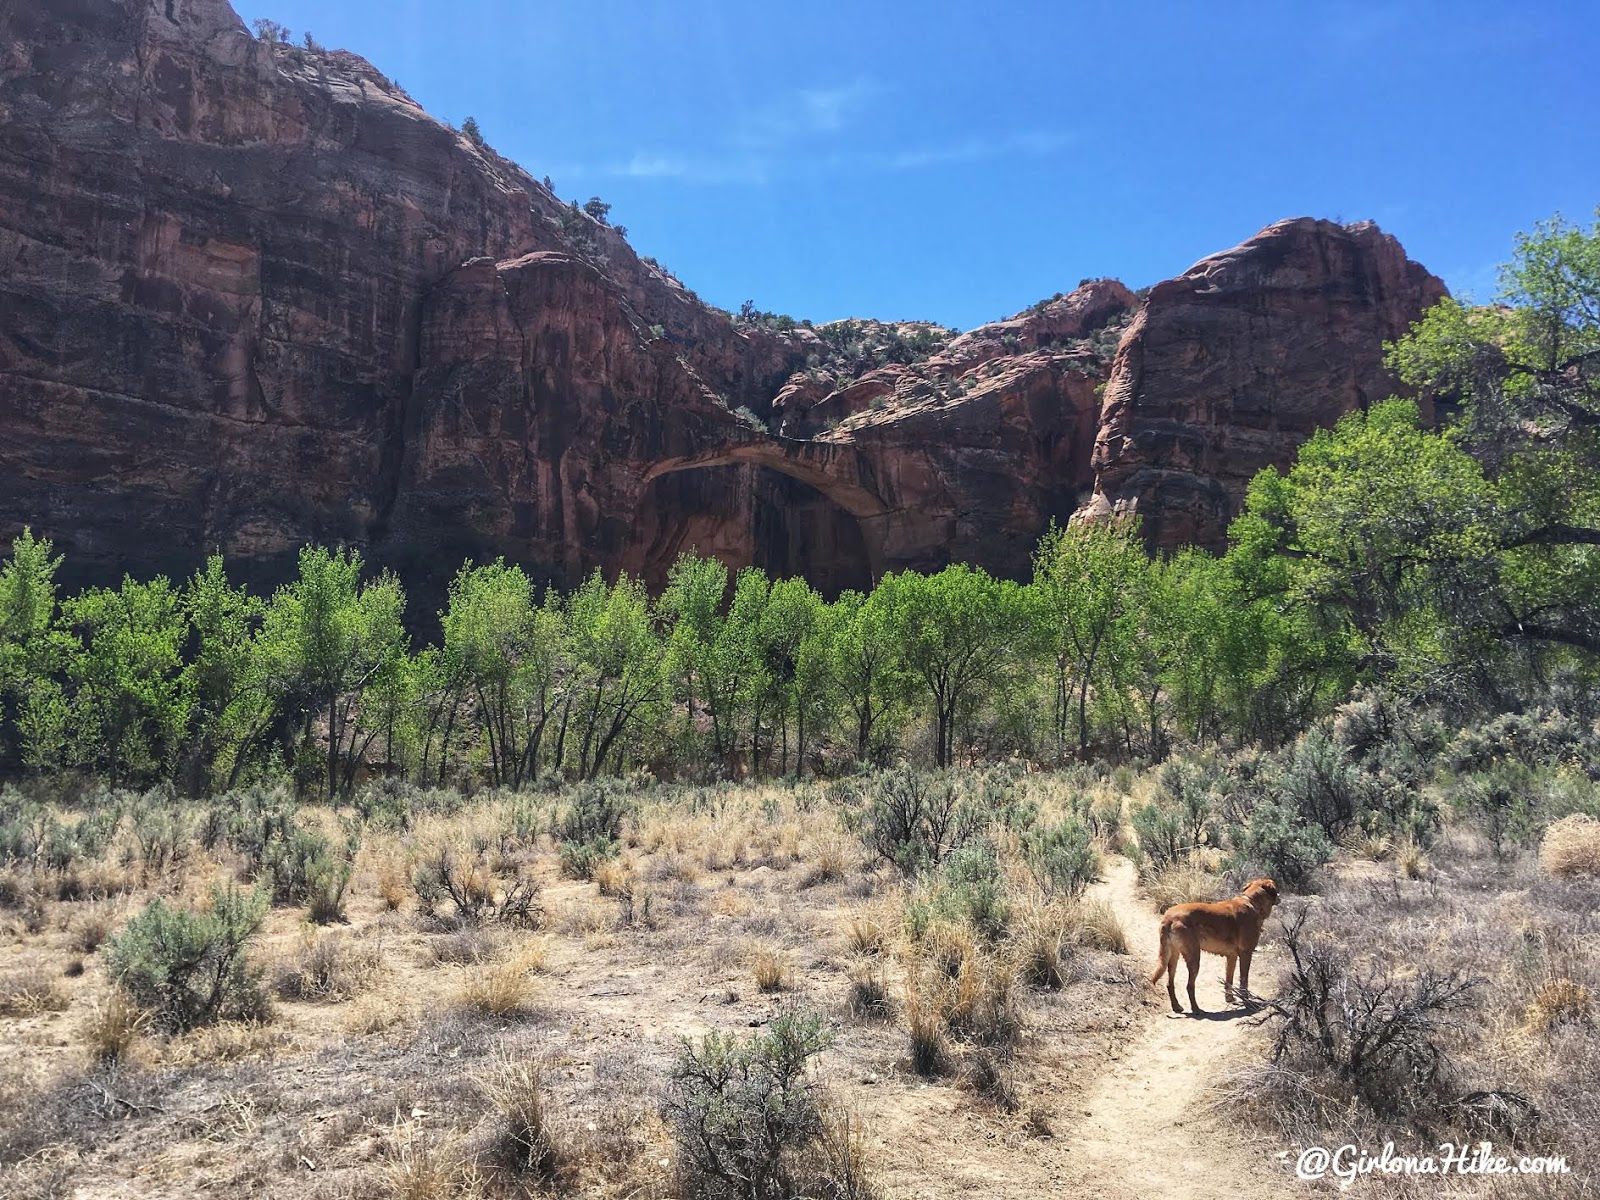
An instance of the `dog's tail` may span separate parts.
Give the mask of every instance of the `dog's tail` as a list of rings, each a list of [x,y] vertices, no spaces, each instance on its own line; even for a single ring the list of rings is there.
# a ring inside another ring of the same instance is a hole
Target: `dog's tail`
[[[1164,922],[1158,936],[1158,961],[1154,971],[1150,978],[1151,985],[1157,983],[1168,966],[1167,957],[1167,928]]]

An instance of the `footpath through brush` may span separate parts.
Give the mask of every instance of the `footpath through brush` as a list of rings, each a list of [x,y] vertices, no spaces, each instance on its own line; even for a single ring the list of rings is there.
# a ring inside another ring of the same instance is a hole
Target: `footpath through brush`
[[[1249,1026],[1241,1009],[1223,998],[1222,958],[1206,955],[1196,993],[1207,1012],[1199,1017],[1169,1013],[1163,992],[1159,1016],[1153,1008],[1125,1054],[1108,1068],[1083,1100],[1084,1115],[1063,1136],[1079,1180],[1078,1196],[1114,1198],[1163,1195],[1193,1200],[1231,1200],[1243,1193],[1256,1197],[1291,1195],[1293,1180],[1275,1171],[1255,1132],[1233,1129],[1206,1109],[1207,1088],[1213,1081],[1243,1064],[1254,1051],[1246,1042]],[[1110,904],[1124,929],[1141,987],[1156,960],[1159,919],[1148,900],[1137,893],[1135,868],[1125,857],[1109,856],[1104,877],[1088,894]],[[1270,986],[1276,961],[1273,948],[1265,938],[1252,977],[1257,991]]]

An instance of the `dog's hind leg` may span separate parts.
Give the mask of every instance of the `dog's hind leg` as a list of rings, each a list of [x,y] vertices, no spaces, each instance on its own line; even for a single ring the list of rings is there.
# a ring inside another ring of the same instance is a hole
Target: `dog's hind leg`
[[[1154,971],[1150,978],[1150,983],[1155,984],[1165,971],[1167,978],[1167,987],[1170,1003],[1174,1012],[1182,1012],[1174,988],[1177,956],[1177,949],[1170,941],[1164,928],[1159,935],[1158,952],[1158,962]]]
[[[1174,1012],[1181,1013],[1182,1009],[1176,996],[1175,987],[1176,966],[1178,955],[1177,947],[1172,944],[1163,929],[1158,948],[1160,957],[1155,971],[1150,978],[1153,985],[1165,971],[1169,1001]]]
[[[1202,1011],[1196,998],[1196,983],[1200,970],[1201,950],[1197,944],[1192,946],[1184,946],[1183,955],[1187,968],[1187,990],[1191,1012],[1198,1013]],[[1177,1007],[1174,999],[1174,1007]]]

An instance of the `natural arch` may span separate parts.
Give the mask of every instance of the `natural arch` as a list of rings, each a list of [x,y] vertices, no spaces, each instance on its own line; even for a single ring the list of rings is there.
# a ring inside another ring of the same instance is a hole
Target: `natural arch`
[[[797,480],[818,492],[859,520],[878,518],[890,512],[890,506],[879,493],[870,465],[853,445],[782,438],[765,438],[725,444],[696,454],[661,460],[648,469],[643,477],[646,484],[673,473],[745,463],[763,467]]]
[[[660,590],[674,561],[685,551],[716,558],[734,568],[755,564],[775,577],[802,576],[829,597],[847,588],[869,589],[876,575],[866,533],[857,515],[799,475],[747,459],[719,459],[706,463],[683,464],[651,474],[640,495],[622,557],[623,568],[642,577],[652,590]]]

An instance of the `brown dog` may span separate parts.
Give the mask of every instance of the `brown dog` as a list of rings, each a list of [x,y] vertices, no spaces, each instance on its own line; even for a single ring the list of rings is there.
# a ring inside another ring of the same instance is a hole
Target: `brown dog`
[[[1249,882],[1239,896],[1227,901],[1176,905],[1165,912],[1160,925],[1159,962],[1150,982],[1155,984],[1164,970],[1167,974],[1167,988],[1173,1011],[1182,1013],[1174,986],[1177,965],[1180,955],[1188,966],[1187,992],[1192,1012],[1201,1012],[1194,992],[1202,951],[1226,957],[1225,994],[1230,1003],[1234,998],[1233,978],[1236,961],[1240,968],[1240,993],[1247,998],[1250,966],[1264,923],[1280,896],[1273,880],[1264,878]]]

